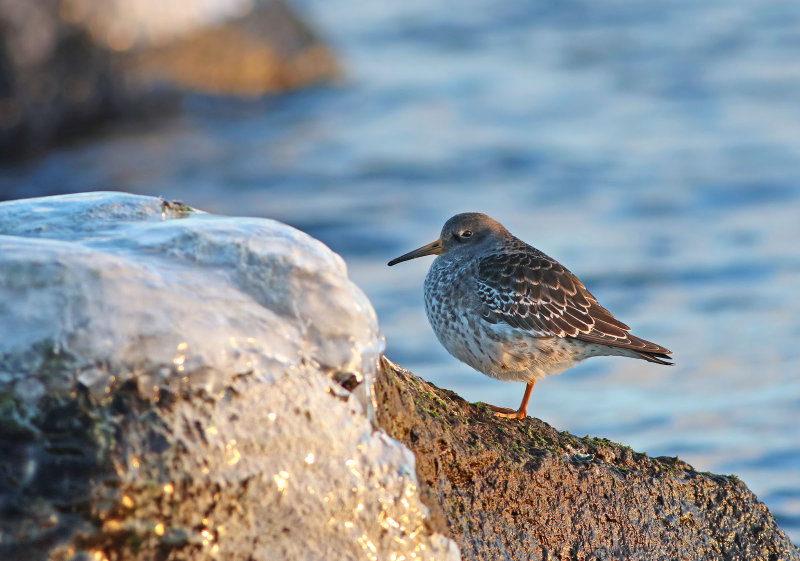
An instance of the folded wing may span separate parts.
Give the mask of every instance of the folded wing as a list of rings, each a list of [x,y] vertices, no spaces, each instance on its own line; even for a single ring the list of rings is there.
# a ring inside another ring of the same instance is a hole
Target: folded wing
[[[668,349],[630,334],[630,328],[602,307],[576,276],[556,261],[532,247],[526,245],[515,250],[484,256],[478,264],[477,286],[481,317],[490,324],[504,323],[542,337],[570,337],[585,341],[638,351],[647,360],[667,364],[663,359],[670,359]]]

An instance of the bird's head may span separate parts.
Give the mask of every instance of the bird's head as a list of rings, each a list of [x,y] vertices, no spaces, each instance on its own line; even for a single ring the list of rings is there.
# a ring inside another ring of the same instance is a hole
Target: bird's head
[[[510,235],[506,229],[498,222],[483,213],[462,213],[454,216],[446,222],[442,229],[440,238],[433,242],[394,259],[387,264],[391,266],[408,260],[427,255],[444,255],[466,251],[470,248],[500,240]]]

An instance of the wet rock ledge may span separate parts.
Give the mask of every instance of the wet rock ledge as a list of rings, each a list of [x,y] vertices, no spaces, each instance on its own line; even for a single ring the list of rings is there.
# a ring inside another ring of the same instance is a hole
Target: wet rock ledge
[[[377,384],[378,422],[383,429],[410,448],[417,458],[417,475],[436,530],[456,538],[464,560],[624,559],[629,560],[800,560],[800,552],[780,529],[764,504],[738,478],[699,472],[678,458],[662,457],[652,458],[605,439],[578,437],[564,433],[533,417],[520,422],[497,420],[487,408],[466,402],[455,393],[436,387],[384,358]]]

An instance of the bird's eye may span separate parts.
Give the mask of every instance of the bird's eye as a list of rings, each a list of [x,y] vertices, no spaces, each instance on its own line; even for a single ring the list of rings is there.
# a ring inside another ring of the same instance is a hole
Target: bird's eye
[[[470,230],[464,230],[460,235],[461,238],[468,238],[472,236],[473,234],[474,233]]]

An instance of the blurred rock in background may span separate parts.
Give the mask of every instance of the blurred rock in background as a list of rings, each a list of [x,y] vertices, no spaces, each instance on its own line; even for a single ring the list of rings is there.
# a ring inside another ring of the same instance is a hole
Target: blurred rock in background
[[[156,0],[44,0],[34,3],[27,0],[0,0],[0,159],[5,160],[38,153],[54,141],[83,134],[89,127],[110,119],[159,113],[170,107],[182,92],[195,92],[236,96],[259,96],[335,80],[340,71],[333,53],[282,0],[239,0],[225,3],[196,0],[165,4]]]

